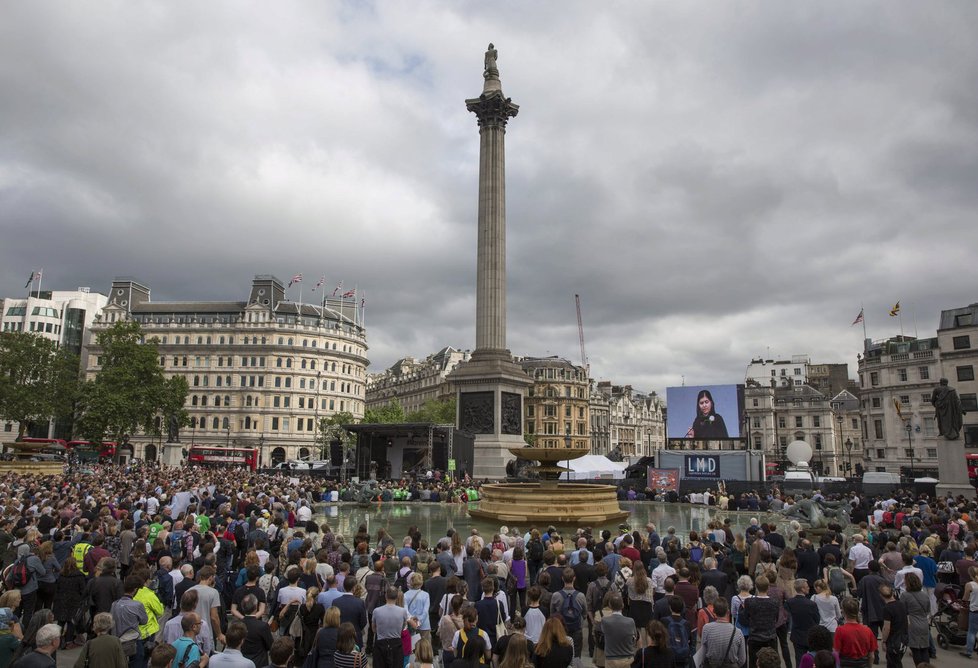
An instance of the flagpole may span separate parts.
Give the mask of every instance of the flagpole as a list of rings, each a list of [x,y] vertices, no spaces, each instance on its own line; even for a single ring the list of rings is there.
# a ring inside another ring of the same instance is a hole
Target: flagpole
[[[861,302],[861,312],[863,316],[862,322],[864,335],[864,351],[865,349],[865,340],[868,338],[866,326],[866,320],[865,315],[864,306]]]
[[[915,338],[918,338],[918,330],[916,316],[915,310],[912,310],[913,323],[914,325]]]
[[[38,295],[38,297],[40,297],[42,278],[43,280],[43,267],[38,273],[37,279],[38,285],[37,291]]]

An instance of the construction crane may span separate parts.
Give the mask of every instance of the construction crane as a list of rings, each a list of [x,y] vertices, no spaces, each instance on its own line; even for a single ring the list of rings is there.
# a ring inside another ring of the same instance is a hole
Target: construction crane
[[[576,307],[578,327],[579,331],[580,351],[583,366],[589,375],[589,367],[585,349],[584,334],[581,311],[581,303],[579,294],[575,294]]]

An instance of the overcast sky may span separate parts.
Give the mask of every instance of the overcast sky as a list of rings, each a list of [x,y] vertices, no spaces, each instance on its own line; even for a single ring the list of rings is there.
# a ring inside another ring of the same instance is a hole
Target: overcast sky
[[[379,371],[405,355],[421,357],[447,345],[473,348],[479,129],[463,101],[481,93],[485,45],[495,42],[503,89],[521,108],[507,128],[509,346],[518,355],[558,355],[580,363],[574,293],[581,294],[586,345],[593,376],[660,392],[673,384],[742,382],[749,359],[807,353],[816,361],[856,363],[863,329],[849,326],[864,304],[870,338],[899,335],[900,321],[885,314],[899,299],[906,333],[933,336],[940,310],[978,301],[978,39],[978,4],[970,2],[801,3],[797,2],[141,2],[5,2],[0,17],[0,292],[20,297],[30,271],[44,267],[44,288],[107,290],[113,275],[134,275],[151,287],[154,300],[245,299],[255,273],[305,274],[305,298],[319,276],[366,291],[370,371]]]

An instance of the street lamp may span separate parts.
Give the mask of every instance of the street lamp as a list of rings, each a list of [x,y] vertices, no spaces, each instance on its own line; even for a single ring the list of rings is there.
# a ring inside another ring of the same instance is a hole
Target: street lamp
[[[851,438],[846,438],[845,445],[847,453],[847,469],[850,479],[852,476],[852,470],[851,453],[853,445]]]
[[[912,483],[915,476],[914,471],[914,453],[912,437],[913,430],[910,419],[908,419],[905,426],[905,429],[907,433],[909,442],[910,471],[910,478]]]
[[[565,431],[564,441],[565,447],[569,451],[571,447],[571,431],[569,427]],[[570,459],[567,459],[568,480],[570,480],[569,470],[569,463]],[[558,472],[558,480],[560,474]]]

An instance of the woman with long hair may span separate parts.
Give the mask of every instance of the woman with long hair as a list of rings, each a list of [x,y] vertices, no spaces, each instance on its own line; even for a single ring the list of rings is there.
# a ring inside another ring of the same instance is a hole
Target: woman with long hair
[[[38,557],[46,572],[37,578],[38,590],[38,607],[52,609],[57,587],[57,581],[61,566],[53,554],[53,541],[45,541],[38,549]]]
[[[814,586],[816,594],[812,596],[812,600],[816,603],[820,616],[820,620],[819,624],[834,634],[842,617],[841,608],[837,597],[833,595],[828,585],[824,579],[819,579],[814,582]]]
[[[728,433],[722,416],[716,412],[715,403],[710,390],[704,389],[697,394],[695,416],[692,424],[686,434],[686,438],[705,439],[723,439],[728,438]]]
[[[505,649],[502,659],[499,663],[499,668],[527,668],[530,664],[531,647],[532,643],[521,633],[516,633],[510,636]]]
[[[796,575],[798,564],[794,550],[789,549],[785,549],[777,561],[777,569],[776,578],[774,582],[776,586],[785,592],[793,591],[793,585]]]
[[[668,668],[672,667],[674,663],[673,653],[669,646],[667,629],[659,620],[652,620],[645,626],[645,641],[637,652],[632,665],[645,666],[649,668],[661,666]]]
[[[557,616],[549,617],[544,625],[534,653],[534,664],[536,668],[567,668],[573,662],[574,656],[573,640],[567,635],[563,621]]]
[[[337,650],[341,614],[339,608],[332,606],[326,610],[323,622],[323,627],[317,633],[314,640],[316,649],[317,663],[314,668],[334,668],[334,655]]]
[[[639,644],[644,643],[646,639],[646,626],[652,618],[654,588],[644,566],[641,562],[635,561],[632,567],[632,576],[627,580],[625,589],[628,603],[627,616],[634,620],[636,628],[639,634]]]
[[[743,533],[738,533],[735,537],[728,556],[729,560],[734,564],[739,575],[746,575],[747,571],[747,557],[749,549],[746,543]]]
[[[442,667],[446,668],[453,663],[455,657],[454,653],[455,649],[452,643],[455,633],[462,629],[464,625],[461,613],[461,608],[465,600],[463,596],[453,593],[447,613],[442,613],[437,630],[438,637],[442,651]]]
[[[335,668],[365,668],[367,664],[366,657],[355,644],[356,634],[353,624],[346,622],[340,625],[337,638],[336,646],[336,650],[333,656],[333,661]]]
[[[326,612],[324,606],[316,601],[319,591],[318,587],[311,587],[306,590],[306,597],[304,602],[297,611],[302,627],[302,637],[296,645],[296,653],[297,661],[302,661],[311,649],[317,632]]]
[[[459,532],[455,531],[452,535],[451,540],[451,545],[450,549],[452,557],[455,562],[455,575],[460,576],[463,574],[463,570],[462,566],[465,555],[465,550],[463,546]]]

